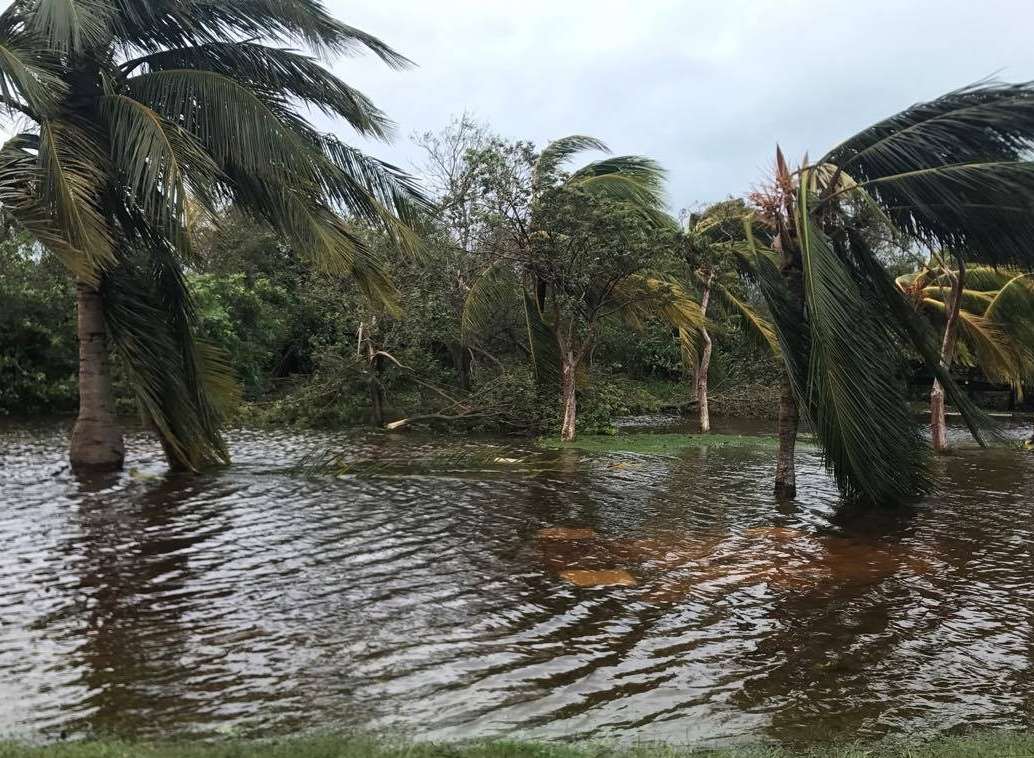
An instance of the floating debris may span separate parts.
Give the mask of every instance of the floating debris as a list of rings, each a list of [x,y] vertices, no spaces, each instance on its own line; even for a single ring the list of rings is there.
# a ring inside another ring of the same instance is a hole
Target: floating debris
[[[679,539],[648,538],[615,540],[608,545],[613,554],[627,561],[633,561],[656,568],[667,569],[678,568],[688,564],[705,560],[710,557],[721,542],[721,537],[687,537]]]
[[[537,538],[545,540],[591,540],[596,538],[596,534],[592,528],[586,528],[551,527],[542,529],[537,532]]]
[[[585,588],[592,587],[617,586],[632,587],[637,586],[637,580],[626,570],[613,569],[609,570],[571,570],[560,572],[559,577],[579,587]]]

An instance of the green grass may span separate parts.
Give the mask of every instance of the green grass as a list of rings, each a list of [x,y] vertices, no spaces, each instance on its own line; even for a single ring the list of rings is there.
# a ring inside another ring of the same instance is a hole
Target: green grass
[[[773,435],[741,435],[670,433],[634,433],[611,435],[583,435],[565,444],[554,438],[541,438],[538,443],[542,447],[548,449],[572,448],[589,452],[625,452],[655,454],[676,454],[686,449],[702,447],[758,448],[775,449],[779,440]],[[805,448],[811,446],[810,440],[798,438],[798,447]]]
[[[601,744],[573,745],[508,741],[456,744],[411,743],[360,737],[311,737],[266,741],[174,742],[160,743],[106,741],[74,742],[43,746],[25,746],[12,743],[0,744],[0,758],[675,758],[691,756],[695,758],[888,758],[1031,758],[1034,754],[1034,733],[996,733],[976,736],[940,738],[930,742],[896,741],[799,749],[762,746],[704,750],[670,746],[612,747]]]

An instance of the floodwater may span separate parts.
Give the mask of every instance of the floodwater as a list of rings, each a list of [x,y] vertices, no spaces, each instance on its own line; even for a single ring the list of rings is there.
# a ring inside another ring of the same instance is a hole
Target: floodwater
[[[127,473],[106,481],[78,483],[64,466],[65,427],[49,426],[0,428],[0,736],[42,739],[113,733],[126,736],[267,735],[314,729],[390,730],[435,739],[508,734],[529,737],[692,742],[793,741],[1034,725],[1034,455],[1017,450],[962,450],[938,463],[942,492],[905,510],[864,513],[841,505],[815,451],[799,452],[800,499],[777,502],[771,494],[772,451],[761,447],[699,447],[674,456],[537,451],[524,441],[367,434],[232,432],[233,467],[199,476],[167,475],[154,442],[133,436]],[[292,469],[305,455],[329,448],[351,463],[336,474],[304,475]]]

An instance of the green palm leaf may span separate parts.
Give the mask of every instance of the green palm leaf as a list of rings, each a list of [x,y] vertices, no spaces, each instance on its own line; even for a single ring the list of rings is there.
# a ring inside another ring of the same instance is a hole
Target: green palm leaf
[[[578,153],[589,151],[609,152],[609,148],[601,141],[593,137],[584,135],[571,135],[551,142],[543,149],[535,163],[532,176],[532,183],[535,191],[544,188],[556,180],[560,167]]]
[[[101,46],[109,39],[113,13],[113,6],[105,0],[36,0],[23,14],[29,28],[41,38],[47,48],[67,52],[78,52],[90,47]]]
[[[152,249],[147,251],[137,250],[123,257],[118,267],[105,277],[106,319],[114,349],[129,380],[145,423],[159,431],[169,458],[183,468],[196,470],[204,465],[228,461],[228,454],[220,432],[225,415],[237,402],[238,390],[226,358],[219,350],[196,339],[196,318],[181,270],[166,250]]]
[[[195,46],[161,51],[127,62],[121,68],[127,72],[144,65],[149,72],[184,70],[203,70],[223,75],[253,89],[281,93],[301,103],[315,106],[327,115],[344,117],[360,134],[386,139],[392,135],[393,123],[365,95],[351,87],[328,71],[314,59],[295,52],[250,42],[211,42]]]
[[[739,316],[744,326],[744,332],[755,348],[766,350],[777,356],[779,355],[779,342],[773,324],[756,309],[735,295],[730,288],[717,280],[712,280],[711,285],[711,294],[712,298],[723,312],[728,315]],[[707,278],[695,271],[694,275],[699,286],[706,286]]]
[[[911,236],[962,251],[974,260],[992,263],[1033,263],[1034,255],[1034,165],[1027,160],[1034,141],[1034,84],[1007,85],[991,82],[958,90],[928,103],[920,103],[870,127],[833,149],[823,160],[851,174],[856,182],[885,210],[897,229]]]
[[[677,228],[677,222],[667,214],[664,187],[666,172],[660,165],[651,159],[638,156],[620,156],[587,164],[572,174],[567,183],[569,186],[619,202],[626,203],[640,211],[660,227]]]
[[[66,90],[64,83],[54,69],[54,60],[47,52],[39,49],[37,38],[18,29],[11,18],[0,18],[0,103],[10,110],[18,110],[35,119],[49,114]]]
[[[511,266],[498,262],[475,279],[468,290],[464,303],[461,316],[461,335],[465,344],[471,344],[486,336],[499,314],[512,308],[520,299],[521,286]]]
[[[807,392],[797,399],[810,409],[808,413],[823,449],[828,467],[844,494],[863,497],[875,503],[895,503],[929,489],[930,482],[925,473],[928,450],[908,406],[901,363],[886,346],[891,332],[878,319],[846,266],[837,255],[829,238],[814,224],[807,207],[805,184],[801,192],[799,226],[810,340]]]
[[[311,144],[282,121],[271,105],[254,90],[221,73],[200,70],[178,69],[152,72],[132,77],[127,82],[128,94],[170,122],[180,125],[198,140],[223,169],[230,166],[254,176],[262,176],[278,182],[304,183],[317,181],[317,170],[315,164],[321,157]]]
[[[80,260],[76,262],[77,273],[86,280],[94,281],[102,268],[113,260],[111,231],[97,203],[102,194],[108,169],[108,160],[94,139],[85,131],[66,122],[45,120],[39,123],[38,153],[39,169],[39,202],[48,209],[54,227],[53,236],[66,239],[68,247],[78,252]]]
[[[126,95],[105,95],[101,102],[101,109],[109,129],[109,138],[115,166],[138,206],[157,223],[168,229],[172,236],[178,236],[189,224],[186,215],[189,200],[200,201],[209,212],[216,212],[217,191],[216,184],[222,179],[219,167],[194,137],[177,125],[163,118],[145,105]]]
[[[676,330],[698,331],[710,324],[695,299],[677,282],[665,277],[654,275],[633,275],[617,283],[610,296],[614,303],[614,311],[627,322],[637,327],[647,320],[656,319],[662,320]]]

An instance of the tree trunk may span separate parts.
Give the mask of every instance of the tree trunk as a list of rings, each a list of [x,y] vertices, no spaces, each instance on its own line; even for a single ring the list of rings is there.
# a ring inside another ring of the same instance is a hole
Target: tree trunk
[[[712,341],[706,328],[701,328],[703,347],[696,373],[696,398],[698,406],[699,429],[701,433],[710,433],[708,386],[708,376],[713,347]],[[711,293],[711,287],[714,276],[713,270],[709,275],[702,296],[700,305],[702,314],[706,317]]]
[[[383,389],[375,376],[371,379],[369,387],[371,407],[374,425],[379,427],[384,425],[385,420],[384,409],[384,396]]]
[[[778,497],[791,499],[796,496],[795,456],[795,448],[799,425],[799,415],[797,405],[788,376],[784,376],[779,405],[778,434],[778,445],[775,480],[775,492]]]
[[[952,283],[952,288],[945,305],[947,316],[941,351],[941,363],[946,371],[950,369],[953,361],[957,331],[957,325],[961,304],[961,298],[965,275],[965,265],[960,261],[960,267]],[[935,378],[932,387],[930,398],[931,428],[931,438],[934,451],[938,453],[946,453],[949,448],[948,440],[944,390],[939,380]]]
[[[469,391],[471,386],[471,362],[470,351],[467,346],[457,341],[450,346],[450,350],[454,367],[457,375],[458,385],[461,390],[465,391]]]
[[[777,497],[791,499],[796,497],[795,449],[799,426],[799,411],[790,378],[785,369],[782,381],[778,418],[778,446],[774,490]],[[803,267],[799,248],[792,240],[788,240],[788,244],[782,245],[780,270],[788,293],[789,302],[799,315],[803,325],[805,312]]]
[[[561,440],[566,442],[574,440],[576,435],[576,368],[574,358],[569,350],[564,350],[561,355],[562,367],[562,391],[561,395],[562,415]]]
[[[943,388],[939,380],[935,379],[930,393],[931,437],[933,449],[938,453],[947,452],[948,448],[947,425],[945,407],[945,396]]]
[[[76,289],[77,295],[79,362],[79,412],[70,443],[70,461],[73,468],[79,470],[109,471],[121,469],[124,461],[125,453],[122,431],[117,423],[112,407],[111,377],[102,296],[97,287],[79,282]]]
[[[697,396],[700,433],[709,433],[711,429],[709,413],[708,380],[709,367],[712,353],[712,342],[705,328],[702,332],[704,346],[699,367],[697,373]]]

